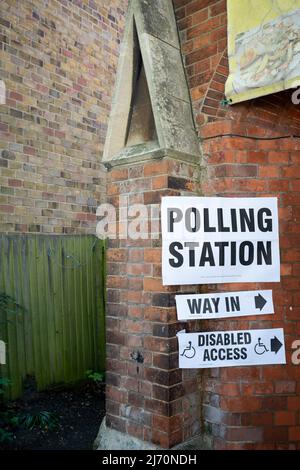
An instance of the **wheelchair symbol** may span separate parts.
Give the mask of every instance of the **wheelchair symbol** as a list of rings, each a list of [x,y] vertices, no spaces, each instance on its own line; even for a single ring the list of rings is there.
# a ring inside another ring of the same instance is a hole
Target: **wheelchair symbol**
[[[258,338],[258,343],[255,345],[254,350],[256,354],[260,355],[264,354],[264,353],[269,351],[266,347],[261,341],[261,338]]]
[[[182,356],[183,356],[190,359],[194,357],[196,353],[195,349],[192,345],[192,343],[190,340],[188,343],[188,346],[185,347],[181,355]]]

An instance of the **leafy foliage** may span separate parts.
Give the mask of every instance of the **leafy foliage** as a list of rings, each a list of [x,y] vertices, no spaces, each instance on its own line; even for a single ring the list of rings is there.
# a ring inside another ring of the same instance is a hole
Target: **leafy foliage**
[[[25,308],[16,302],[16,300],[12,297],[8,295],[4,292],[1,292],[0,295],[0,322],[2,323],[9,322],[11,321],[7,318],[8,316],[9,315],[17,315],[25,312]]]
[[[86,373],[87,378],[96,383],[97,384],[103,383],[104,381],[104,373],[102,372],[98,372],[91,370],[87,370]]]
[[[223,107],[227,107],[232,103],[232,99],[227,99],[225,96],[220,102],[221,106]]]
[[[6,442],[10,442],[13,438],[13,434],[5,429],[4,429],[0,427],[0,442],[1,444]]]
[[[5,391],[5,387],[9,386],[11,382],[7,377],[2,377],[0,380],[0,396],[1,400],[0,405],[1,403],[0,414],[0,444],[4,443],[9,442],[13,439],[13,433],[11,433],[9,429],[12,424],[13,426],[13,421],[11,413],[8,409],[6,403],[4,406],[3,397]]]
[[[55,429],[58,425],[58,418],[55,413],[50,412],[46,411],[37,411],[39,412],[27,413],[22,415],[18,417],[14,418],[14,424],[25,428],[31,430],[34,428],[38,427],[44,430],[51,430]]]
[[[5,391],[5,387],[9,386],[11,383],[11,381],[6,377],[0,377],[0,396],[3,395],[4,395]]]
[[[0,292],[0,324],[11,323],[9,316],[13,315],[15,317],[25,312],[26,310],[24,307],[17,303],[15,299],[4,292]],[[0,377],[0,397],[3,401],[5,393],[5,388],[9,386],[11,383],[10,379],[6,377]]]

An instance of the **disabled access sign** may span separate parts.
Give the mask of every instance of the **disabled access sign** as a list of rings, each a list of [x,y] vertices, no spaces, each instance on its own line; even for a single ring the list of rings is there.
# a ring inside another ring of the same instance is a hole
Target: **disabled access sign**
[[[192,333],[187,333],[183,330],[177,334],[179,345],[179,368],[202,368],[223,367],[261,365],[276,364],[286,364],[284,337],[284,333],[282,328],[275,329],[240,330],[236,331],[216,331]]]

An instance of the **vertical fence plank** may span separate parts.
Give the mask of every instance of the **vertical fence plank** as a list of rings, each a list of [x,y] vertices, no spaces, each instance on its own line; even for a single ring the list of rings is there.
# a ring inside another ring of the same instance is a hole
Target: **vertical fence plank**
[[[85,239],[80,238],[79,244],[76,250],[73,244],[75,254],[76,252],[76,257],[74,260],[74,266],[73,271],[74,283],[76,295],[76,309],[75,313],[76,317],[76,345],[75,345],[77,352],[76,359],[77,357],[77,372],[80,376],[84,376],[84,371],[85,359],[84,355],[85,349],[85,343],[88,333],[85,328],[83,318],[85,314],[85,310],[86,306],[83,301],[83,292],[85,289],[85,278],[84,274],[85,266],[85,261],[83,257],[82,250],[82,246]],[[81,331],[84,331],[84,336],[77,333]]]
[[[15,325],[16,343],[16,358],[18,369],[18,375],[15,380],[18,382],[18,388],[22,389],[21,388],[23,379],[26,374],[26,358],[25,354],[24,331],[24,322],[25,312],[26,311],[22,312],[17,309],[16,313],[12,321],[13,321]],[[20,245],[17,240],[13,239],[11,244],[10,263],[10,269],[13,274],[12,278],[14,282],[14,287],[11,295],[17,299],[18,304],[22,305],[22,282],[21,275],[19,267],[19,247]],[[13,292],[17,293],[14,296]]]
[[[28,307],[25,309],[23,317],[24,321],[24,341],[25,353],[26,371],[26,375],[34,375],[34,360],[32,328],[32,317],[31,312],[29,308],[30,302],[30,287],[29,280],[30,278],[28,274],[30,261],[29,262],[28,239],[26,236],[22,235],[19,240],[19,246],[20,250],[19,255],[19,268],[20,272],[19,277],[21,284],[22,282],[21,292],[20,305]]]
[[[88,254],[87,258],[86,267],[86,281],[87,303],[87,310],[89,333],[89,359],[88,361],[89,369],[92,369],[98,363],[95,360],[95,351],[97,347],[95,340],[96,334],[95,327],[96,313],[94,304],[93,299],[94,294],[93,283],[94,283],[93,270],[94,247],[95,240],[91,237],[88,241],[87,239],[88,246],[86,252]]]
[[[71,382],[70,370],[72,367],[71,361],[72,347],[72,333],[70,327],[70,322],[69,318],[70,314],[70,298],[69,300],[70,289],[68,283],[66,263],[67,264],[67,255],[68,245],[67,247],[68,236],[63,243],[60,239],[59,244],[60,244],[59,249],[60,256],[58,262],[61,267],[62,279],[62,288],[63,286],[62,298],[64,306],[64,341],[65,345],[64,366],[64,382],[67,383]]]
[[[79,283],[84,287],[80,290],[81,314],[81,322],[82,328],[85,332],[85,335],[80,337],[83,339],[82,346],[83,362],[83,366],[82,373],[84,374],[88,367],[89,362],[89,358],[90,338],[88,310],[87,297],[88,282],[87,273],[87,263],[90,255],[89,250],[89,244],[90,238],[86,238],[84,245],[81,242],[80,250],[80,254],[82,261],[82,269],[80,270],[80,274]],[[83,254],[84,251],[85,257]]]
[[[18,314],[17,310],[8,313],[7,317],[8,325],[8,342],[7,349],[12,389],[13,396],[16,396],[20,392],[22,381],[22,372],[21,365],[19,362],[19,350],[20,344],[18,344],[18,323],[17,318]],[[6,289],[10,297],[14,298],[14,292],[16,291],[14,267],[14,240],[10,239],[8,245],[8,255],[7,259],[8,263],[7,268],[11,275],[6,281]],[[13,306],[10,307],[14,310]]]
[[[106,339],[105,334],[105,313],[106,291],[103,287],[105,283],[106,270],[105,257],[105,252],[106,242],[104,241],[101,243],[99,243],[96,257],[95,258],[95,264],[96,262],[95,270],[99,273],[95,278],[95,294],[97,306],[97,339],[99,347],[98,351],[98,356],[99,366],[101,370],[105,370],[105,343]]]
[[[28,267],[28,271],[25,275],[27,274],[29,279],[29,302],[27,306],[28,311],[31,317],[32,333],[32,338],[34,361],[34,373],[37,383],[40,384],[43,382],[42,376],[43,372],[42,356],[41,352],[40,339],[40,334],[39,316],[35,312],[39,312],[38,305],[38,295],[39,297],[37,281],[36,256],[36,245],[34,237],[29,237],[25,239],[27,244]]]
[[[49,254],[49,243],[48,239],[44,239],[42,244],[41,251],[42,249],[41,255],[43,266],[44,273],[42,287],[45,299],[46,308],[45,311],[45,319],[46,329],[48,334],[47,339],[48,361],[49,359],[48,372],[47,383],[50,384],[55,383],[56,379],[56,371],[59,366],[56,360],[56,351],[57,349],[55,333],[55,321],[53,307],[53,286],[48,254]]]
[[[5,238],[2,233],[0,236],[0,244],[1,242],[0,249],[0,293],[2,297],[5,292],[5,248],[6,242]],[[5,342],[6,346],[6,355],[7,353],[8,333],[7,318],[7,314],[4,307],[4,298],[1,297],[2,301],[0,307],[1,308],[0,315],[0,339]],[[1,377],[9,377],[9,370],[7,362],[6,364],[0,365],[0,371]]]
[[[58,369],[56,372],[56,383],[63,383],[65,375],[65,360],[67,345],[65,341],[65,307],[63,295],[63,280],[61,264],[61,248],[60,239],[56,237],[51,237],[50,243],[50,247],[48,255],[50,268],[52,273],[54,297],[53,301],[55,316],[55,323],[56,345],[57,349],[56,353],[57,357]]]

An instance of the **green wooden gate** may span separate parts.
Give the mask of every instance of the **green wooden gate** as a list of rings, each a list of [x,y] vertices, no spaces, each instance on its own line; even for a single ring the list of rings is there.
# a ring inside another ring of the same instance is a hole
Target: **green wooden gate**
[[[0,240],[0,339],[6,342],[7,364],[1,366],[1,376],[11,379],[9,398],[21,397],[23,380],[27,375],[35,377],[38,389],[42,390],[54,384],[69,384],[85,378],[87,369],[104,370],[105,352],[105,324],[104,307],[105,285],[105,243],[93,236],[62,236],[17,234],[7,235],[1,234]]]

